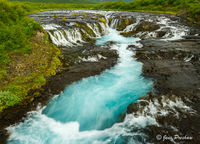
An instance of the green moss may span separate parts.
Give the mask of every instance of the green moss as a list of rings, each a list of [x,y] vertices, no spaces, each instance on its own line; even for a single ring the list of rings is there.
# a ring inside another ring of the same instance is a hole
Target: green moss
[[[79,14],[77,13],[73,13],[71,14],[77,16]]]
[[[0,80],[4,78],[7,74],[7,72],[4,68],[3,70],[0,70]]]
[[[125,19],[125,23],[126,25],[130,25],[130,23],[129,19]]]
[[[65,15],[62,19],[63,23],[64,22],[66,21],[66,17]]]
[[[83,13],[82,16],[86,17],[88,15],[85,13]]]
[[[21,102],[20,101],[20,98],[15,94],[9,91],[2,91],[4,92],[0,92],[0,112],[2,112],[2,110],[8,107],[13,106],[17,103]]]
[[[92,29],[87,26],[86,24],[80,23],[78,25],[78,22],[75,26],[78,28],[79,28],[85,31],[89,36],[94,37],[96,36]],[[89,38],[87,35],[82,32],[83,39],[84,37],[85,39],[85,40]]]
[[[149,25],[144,25],[146,26],[142,26],[142,27],[144,30],[148,30],[149,29]]]
[[[99,18],[99,21],[104,23],[105,24],[106,24],[106,20],[103,16],[102,18]]]
[[[57,14],[54,14],[52,18],[54,18],[54,19],[58,17]]]
[[[77,23],[74,25],[78,28],[82,27],[80,25],[80,24]]]

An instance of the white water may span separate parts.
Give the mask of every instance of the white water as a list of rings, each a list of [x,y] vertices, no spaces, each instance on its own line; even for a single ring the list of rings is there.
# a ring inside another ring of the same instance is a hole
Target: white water
[[[148,125],[156,124],[155,118],[141,116],[135,117],[131,114],[126,116],[123,122],[117,123],[120,119],[121,115],[125,113],[127,107],[130,103],[135,101],[140,97],[145,95],[152,87],[152,81],[144,79],[141,75],[142,68],[142,64],[133,59],[134,53],[126,49],[129,44],[135,44],[140,39],[132,38],[127,38],[120,36],[118,32],[110,28],[110,34],[98,39],[96,45],[101,45],[111,40],[119,43],[115,45],[112,48],[117,50],[119,54],[119,63],[114,67],[109,70],[107,70],[100,75],[87,78],[74,83],[66,88],[63,93],[51,100],[51,102],[44,108],[38,111],[32,112],[29,117],[25,122],[18,125],[9,127],[8,129],[11,133],[8,144],[112,144],[110,143],[122,144],[126,143],[135,144],[144,143],[146,140],[146,136],[142,133],[141,129]]]
[[[83,38],[82,34],[83,32],[85,36],[86,34],[89,38],[93,38],[100,37],[105,34],[107,34],[107,26],[102,22],[100,22],[96,24],[87,24],[88,29],[91,29],[94,33],[95,37],[94,35],[93,37],[87,33],[84,29],[74,28],[62,28],[61,26],[54,24],[44,24],[43,27],[49,34],[52,41],[55,45],[59,46],[63,46],[70,47],[84,44],[86,41],[83,40]],[[76,25],[76,23],[71,23],[71,25]],[[99,25],[100,25],[100,27],[96,26]],[[101,31],[100,29],[101,27]]]
[[[93,76],[74,83],[66,88],[64,92],[52,99],[47,106],[37,111],[31,112],[29,118],[26,119],[24,123],[21,123],[15,126],[10,126],[8,129],[11,133],[8,144],[114,144],[135,144],[146,143],[146,137],[142,131],[147,125],[157,125],[155,118],[161,113],[163,115],[167,115],[170,107],[174,109],[178,106],[182,109],[190,110],[179,100],[173,102],[171,101],[163,102],[165,110],[161,110],[161,105],[157,101],[151,102],[145,107],[141,113],[138,112],[136,117],[132,114],[126,115],[124,121],[120,122],[121,115],[125,113],[127,107],[131,102],[135,102],[138,98],[146,94],[152,88],[152,82],[141,77],[142,65],[133,58],[134,53],[126,49],[129,44],[135,44],[138,39],[132,38],[125,38],[119,35],[117,31],[110,29],[109,35],[101,37],[102,34],[96,25],[87,24],[94,31],[95,37],[99,37],[97,40],[97,45],[101,45],[108,41],[115,41],[119,43],[115,45],[112,48],[117,50],[120,56],[118,64],[109,70],[107,70],[98,76]],[[84,42],[80,31],[81,31],[90,37],[83,29],[62,29],[61,26],[53,24],[46,25],[43,25],[44,29],[49,33],[54,44],[64,46],[71,46],[84,44]],[[165,28],[169,28],[170,32],[163,36],[163,40],[175,39],[179,39],[188,32],[184,26],[173,26],[174,21],[164,17],[159,17],[156,22],[162,25],[160,30]],[[114,12],[93,12],[96,13],[104,13],[108,22],[109,17],[113,18],[112,23],[110,27],[116,28],[119,22],[115,17]],[[148,20],[148,16],[138,17],[136,23],[128,26],[123,30],[126,32],[133,30],[141,20]],[[108,29],[106,24],[100,23],[104,34],[106,34]],[[156,31],[146,34],[146,37],[156,37]],[[97,57],[91,57],[88,61],[98,61]],[[139,33],[138,36],[145,34],[143,33]],[[76,25],[73,22],[69,25]],[[56,13],[61,11],[55,11]],[[94,11],[88,11],[90,13]]]

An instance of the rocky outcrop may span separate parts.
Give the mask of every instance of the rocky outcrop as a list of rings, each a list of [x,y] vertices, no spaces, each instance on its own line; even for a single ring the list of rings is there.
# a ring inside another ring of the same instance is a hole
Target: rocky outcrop
[[[108,25],[113,28],[119,31],[123,31],[126,27],[132,24],[136,23],[136,18],[130,17],[132,18],[125,16],[120,17],[119,15],[116,16],[110,16],[108,19]]]
[[[150,32],[160,29],[160,27],[155,21],[151,22],[142,20],[143,21],[141,21],[130,31],[126,32],[122,32],[121,35],[128,37],[136,37],[136,34],[140,32],[140,33],[145,32]],[[162,37],[163,36],[167,33],[163,33],[163,35],[161,36],[161,33],[159,36]]]
[[[149,135],[149,141],[155,143],[170,143],[174,141],[177,142],[195,143],[199,143],[200,118],[200,58],[199,60],[200,52],[200,38],[193,36],[186,36],[187,39],[173,41],[153,40],[142,40],[141,42],[143,46],[142,48],[138,48],[134,47],[136,51],[136,56],[137,60],[143,62],[143,75],[149,78],[153,78],[154,82],[154,91],[146,96],[148,97],[141,98],[137,103],[133,103],[127,108],[127,113],[132,113],[135,115],[140,115],[149,116],[155,118],[158,124],[157,126],[148,126],[146,130],[147,135]],[[163,140],[164,136],[173,137],[173,139],[175,135],[192,137],[192,139],[186,140],[177,139],[175,140]],[[158,134],[162,136],[162,140],[156,137]]]
[[[40,13],[29,15],[32,17],[38,22],[42,24],[44,29],[48,32],[52,40],[52,42],[58,46],[72,47],[80,45],[84,45],[82,44],[87,43],[94,44],[95,42],[95,37],[100,37],[106,34],[106,24],[107,26],[105,15],[101,14],[87,12],[81,11],[77,12],[67,11],[63,11],[57,12],[59,11],[53,12],[49,11],[49,12]]]

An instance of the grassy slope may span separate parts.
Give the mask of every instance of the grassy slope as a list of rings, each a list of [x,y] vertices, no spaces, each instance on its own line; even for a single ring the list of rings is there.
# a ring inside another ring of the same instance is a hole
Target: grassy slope
[[[87,0],[10,0],[13,1],[17,1],[26,2],[24,1],[31,2],[35,2],[50,3],[66,3],[75,4],[73,3],[80,4],[94,4],[98,2],[99,1]]]
[[[4,0],[0,0],[0,63],[0,112],[4,109],[17,104],[24,104],[25,100],[27,101],[31,101],[34,99],[26,97],[29,90],[33,89],[37,89],[44,85],[46,81],[45,77],[50,76],[55,74],[56,67],[61,64],[58,58],[59,50],[52,44],[51,44],[47,34],[43,31],[40,25],[36,23],[33,19],[28,18],[26,8],[22,7],[22,6],[15,3],[8,2]]]
[[[60,65],[59,58],[58,60],[59,51],[56,47],[52,45],[48,39],[48,35],[43,31],[39,24],[38,24],[26,16],[30,13],[43,11],[48,10],[57,10],[80,9],[88,9],[111,10],[138,11],[165,12],[175,14],[179,14],[183,15],[191,21],[200,24],[200,2],[197,0],[138,0],[129,3],[119,2],[111,2],[100,4],[95,5],[91,4],[67,4],[45,3],[17,2],[9,2],[5,0],[0,0],[0,112],[4,109],[15,105],[20,103],[23,104],[24,100],[32,101],[33,99],[25,97],[29,90],[39,88],[44,85],[46,81],[45,77],[50,76],[55,74],[55,70],[58,65]],[[44,60],[39,60],[43,56]],[[35,95],[39,95],[36,92]]]
[[[103,2],[118,1],[120,0],[10,0],[13,1],[17,1],[26,2],[24,1],[33,2],[41,2],[50,3],[48,2],[55,3],[70,3],[85,4],[93,4]],[[122,1],[129,2],[134,0],[124,0]]]
[[[199,25],[200,25],[200,1],[198,0],[135,0],[132,2],[127,3],[123,2],[109,2],[100,4],[95,7],[95,9],[97,9],[102,10],[100,9],[107,10],[115,10],[130,11],[134,11],[153,12],[167,13],[179,15],[183,16],[190,21]]]

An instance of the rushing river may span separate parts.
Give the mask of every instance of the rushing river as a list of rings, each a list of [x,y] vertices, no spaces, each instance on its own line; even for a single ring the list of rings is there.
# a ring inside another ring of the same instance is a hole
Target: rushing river
[[[97,76],[93,76],[88,78],[85,78],[66,87],[64,91],[59,96],[55,96],[49,103],[47,106],[37,111],[31,112],[29,118],[22,123],[8,128],[11,133],[8,144],[110,144],[115,143],[119,144],[128,143],[141,143],[145,142],[145,135],[139,130],[143,127],[151,123],[155,123],[154,119],[148,119],[141,116],[135,118],[132,114],[126,115],[126,116],[123,122],[121,122],[123,113],[125,115],[127,106],[132,102],[136,102],[138,98],[145,95],[152,87],[152,81],[141,76],[142,68],[142,63],[137,62],[133,57],[134,53],[126,48],[131,44],[136,44],[137,38],[127,38],[120,36],[116,30],[110,29],[109,34],[97,39],[96,45],[102,45],[109,41],[115,41],[118,43],[111,47],[119,52],[119,61],[117,65]]]

